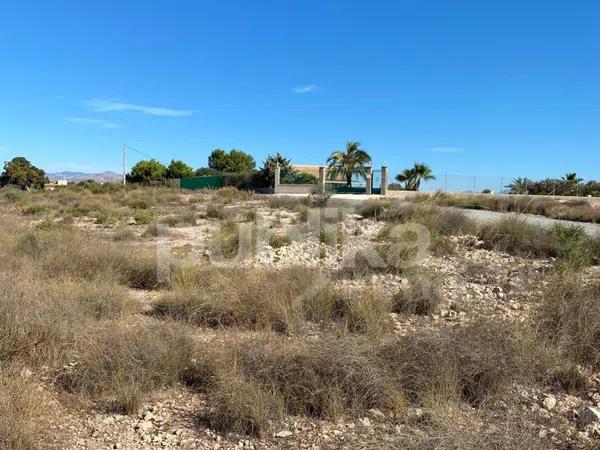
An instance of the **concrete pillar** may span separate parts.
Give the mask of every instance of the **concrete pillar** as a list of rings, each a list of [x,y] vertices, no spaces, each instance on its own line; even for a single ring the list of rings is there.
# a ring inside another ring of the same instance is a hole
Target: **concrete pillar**
[[[326,180],[327,168],[324,166],[320,166],[319,169],[319,193],[321,194],[325,194],[326,192]]]
[[[371,195],[372,193],[372,173],[368,173],[365,177],[366,187],[366,193],[367,195]]]
[[[279,165],[280,164],[278,164],[275,169],[274,178],[274,191],[276,194],[279,190],[280,182],[280,175],[281,169]]]
[[[381,169],[381,188],[380,192],[382,196],[387,194],[388,180],[388,175],[387,166],[382,166]]]

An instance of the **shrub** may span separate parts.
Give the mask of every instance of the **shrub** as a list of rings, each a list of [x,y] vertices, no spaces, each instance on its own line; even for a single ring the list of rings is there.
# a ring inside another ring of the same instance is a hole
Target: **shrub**
[[[112,236],[113,240],[116,241],[125,242],[129,242],[135,240],[136,236],[134,232],[130,229],[126,227],[122,227],[116,230],[115,230]]]
[[[549,238],[547,231],[540,227],[529,223],[523,219],[518,217],[512,217],[488,224],[482,227],[479,232],[479,238],[484,241],[486,248],[518,255],[544,257],[553,256],[555,253],[555,248]]]
[[[432,277],[422,274],[417,274],[409,277],[409,286],[399,291],[392,299],[392,311],[396,313],[403,314],[430,315],[434,314],[442,300],[442,295],[439,281]]]
[[[567,273],[554,276],[542,295],[539,316],[540,328],[544,336],[564,353],[579,363],[589,364],[597,370],[600,366],[600,282],[595,280],[587,283],[579,277],[572,274]]]
[[[213,428],[223,432],[233,432],[263,437],[269,429],[270,420],[281,418],[283,410],[282,402],[275,394],[256,384],[245,380],[242,376],[229,374],[220,381],[211,393],[211,402],[213,409],[209,414],[208,421]]]
[[[370,218],[379,219],[384,217],[386,211],[390,206],[390,202],[385,200],[367,200],[361,204],[358,208],[357,213],[366,218]]]
[[[0,449],[33,450],[40,437],[41,429],[39,421],[40,412],[39,397],[34,380],[23,377],[15,367],[4,368],[0,377]]]
[[[291,238],[290,237],[286,235],[276,234],[271,234],[269,237],[269,245],[274,248],[280,248],[285,246],[289,246],[292,242]]]
[[[237,202],[249,200],[253,198],[253,194],[248,191],[239,190],[235,187],[231,186],[227,186],[216,190],[213,194],[213,201],[223,204],[229,204]]]
[[[105,402],[119,412],[132,413],[136,411],[144,394],[155,389],[172,386],[180,380],[190,362],[193,347],[190,338],[172,325],[145,325],[141,327],[133,327],[115,322],[108,322],[88,329],[79,337],[74,355],[76,365],[69,365],[58,378],[58,384],[66,391],[90,396],[95,399]]]
[[[342,245],[345,241],[346,237],[341,229],[334,228],[329,226],[323,225],[320,230],[318,236],[319,242],[328,245]]]
[[[568,226],[557,224],[549,228],[549,236],[556,248],[556,254],[557,260],[554,267],[563,270],[579,270],[592,264],[594,256],[594,247],[591,243],[589,237],[582,226]]]
[[[299,328],[303,321],[302,297],[320,282],[317,274],[310,270],[301,268],[294,268],[272,272],[263,270],[207,268],[191,278],[178,278],[172,291],[165,294],[156,303],[155,314],[186,321],[199,325],[212,327],[233,326],[254,329],[264,329],[282,332],[290,332]]]
[[[215,218],[223,220],[232,220],[235,216],[235,210],[231,208],[226,208],[216,205],[212,204],[207,206],[206,213],[206,217],[211,218]]]
[[[454,403],[462,401],[470,405],[480,406],[490,399],[502,395],[516,382],[526,384],[546,377],[548,368],[555,365],[556,360],[549,357],[544,347],[539,345],[532,334],[522,330],[517,331],[512,325],[489,321],[479,321],[464,326],[431,330],[422,329],[407,336],[392,340],[378,349],[378,355],[400,379],[409,399],[426,405],[439,407],[440,403]]]
[[[146,225],[151,223],[155,221],[155,214],[149,211],[139,211],[135,213],[134,218],[136,224],[141,225]]]
[[[46,206],[38,205],[32,205],[23,209],[23,214],[26,215],[36,215],[48,212],[49,210]]]
[[[327,286],[316,295],[305,297],[304,302],[305,315],[310,320],[317,322],[334,323],[342,330],[353,333],[379,334],[390,330],[391,323],[389,315],[391,309],[389,299],[379,291],[371,287],[357,290],[344,290]]]

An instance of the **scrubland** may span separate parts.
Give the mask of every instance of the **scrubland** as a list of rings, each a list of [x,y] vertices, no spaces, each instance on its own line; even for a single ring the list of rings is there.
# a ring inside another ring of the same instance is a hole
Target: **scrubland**
[[[490,224],[474,224],[462,213],[425,202],[403,205],[380,199],[351,209],[315,195],[307,199],[259,197],[232,189],[193,193],[166,190],[95,186],[44,192],[0,191],[0,448],[19,449],[50,448],[467,448],[599,448],[600,356],[600,242],[577,227],[538,228],[515,216]]]

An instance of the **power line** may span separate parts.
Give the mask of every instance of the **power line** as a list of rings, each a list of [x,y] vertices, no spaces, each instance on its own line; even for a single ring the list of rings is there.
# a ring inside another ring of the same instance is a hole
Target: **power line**
[[[152,156],[147,154],[132,147],[124,143],[123,146],[123,160],[122,179],[124,187],[126,184],[126,153],[127,149],[128,149],[141,155],[147,157],[151,159],[157,159]]]
[[[157,159],[152,156],[138,150],[132,147],[127,144],[124,144],[124,145],[126,148],[144,156],[153,159]]]

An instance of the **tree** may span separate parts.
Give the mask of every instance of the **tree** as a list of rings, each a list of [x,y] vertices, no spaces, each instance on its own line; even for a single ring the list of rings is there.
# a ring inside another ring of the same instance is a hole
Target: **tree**
[[[333,151],[327,160],[329,177],[334,179],[341,175],[345,178],[347,186],[351,187],[353,174],[357,173],[365,178],[370,170],[371,162],[371,158],[368,153],[360,148],[360,142],[348,141],[346,145],[346,151]]]
[[[417,192],[420,188],[421,181],[426,181],[435,180],[436,178],[431,169],[427,164],[415,162],[413,169],[415,177],[415,185]]]
[[[218,172],[222,172],[226,171],[227,164],[228,158],[227,152],[221,149],[216,149],[209,155],[208,162],[208,167]]]
[[[274,155],[269,154],[263,163],[261,171],[265,180],[269,186],[273,186],[274,182],[275,174],[275,169],[279,164],[280,170],[280,174],[281,180],[287,179],[292,176],[295,172],[291,165],[291,160],[285,157],[278,152]]]
[[[197,169],[196,169],[194,173],[195,176],[215,176],[219,174],[219,172],[213,169],[206,167],[202,167]]]
[[[180,179],[193,176],[194,170],[189,166],[180,160],[172,160],[166,170],[166,178],[171,179]]]
[[[127,178],[130,182],[144,183],[154,181],[159,181],[165,179],[167,168],[158,161],[154,159],[144,160],[140,161],[133,166],[130,173]]]
[[[4,170],[0,176],[0,186],[10,185],[14,185],[24,189],[32,187],[35,188],[43,188],[46,182],[48,181],[43,170],[33,166],[25,157],[16,157],[4,164]]]
[[[239,173],[251,171],[255,169],[255,160],[251,155],[242,151],[233,149],[228,153],[221,149],[214,149],[208,159],[208,167],[218,172],[229,173]]]
[[[583,178],[577,177],[577,173],[573,173],[567,172],[564,177],[560,178],[565,182],[572,184],[577,184],[583,181]]]
[[[424,181],[434,180],[436,178],[431,169],[427,164],[415,162],[413,167],[409,169],[404,169],[401,173],[396,176],[396,180],[401,183],[404,183],[404,189],[406,190],[419,191],[421,182]]]
[[[509,188],[511,194],[528,194],[528,186],[532,184],[532,181],[526,178],[519,177],[512,180],[512,182],[505,187]]]
[[[408,191],[416,190],[416,176],[413,169],[405,169],[394,178],[400,183],[401,183],[404,190],[410,190]]]

